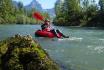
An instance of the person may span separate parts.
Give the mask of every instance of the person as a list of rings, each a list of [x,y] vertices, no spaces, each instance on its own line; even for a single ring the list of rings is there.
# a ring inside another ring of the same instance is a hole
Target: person
[[[41,24],[41,29],[45,31],[48,31],[54,33],[55,36],[59,38],[58,33],[63,37],[65,38],[69,38],[69,36],[66,36],[61,32],[57,29],[55,30],[50,23],[50,20],[46,19],[42,25]]]

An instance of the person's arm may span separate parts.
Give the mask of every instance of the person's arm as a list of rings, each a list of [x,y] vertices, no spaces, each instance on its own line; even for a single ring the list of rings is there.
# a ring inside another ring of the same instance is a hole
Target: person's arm
[[[44,23],[44,24],[41,25],[42,30],[48,27],[48,25]]]
[[[50,29],[54,29],[54,27],[51,22],[50,27]]]

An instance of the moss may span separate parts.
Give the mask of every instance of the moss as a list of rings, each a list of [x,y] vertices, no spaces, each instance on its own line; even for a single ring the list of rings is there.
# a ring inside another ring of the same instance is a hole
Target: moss
[[[23,36],[17,35],[14,37],[12,37],[7,40],[0,42],[0,51],[1,49],[0,54],[0,70],[59,70],[59,68],[57,64],[51,60],[47,53],[44,51],[36,41],[33,41],[31,36]]]

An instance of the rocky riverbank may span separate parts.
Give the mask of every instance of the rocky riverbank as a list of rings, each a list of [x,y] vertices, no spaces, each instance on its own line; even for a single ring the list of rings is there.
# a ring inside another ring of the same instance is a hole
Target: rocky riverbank
[[[37,42],[33,40],[31,36],[27,35],[29,36],[24,36],[16,35],[13,37],[9,38],[6,40],[1,41],[0,44],[0,70],[59,70],[59,67],[49,56],[41,47]]]

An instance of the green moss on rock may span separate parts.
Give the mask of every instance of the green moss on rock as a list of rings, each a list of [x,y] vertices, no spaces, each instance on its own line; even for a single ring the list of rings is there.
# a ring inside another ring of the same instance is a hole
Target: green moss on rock
[[[56,63],[52,61],[48,55],[40,46],[36,41],[32,40],[32,37],[30,36],[25,36],[15,35],[15,37],[12,37],[7,40],[3,41],[0,42],[0,70],[59,70],[59,68]]]

